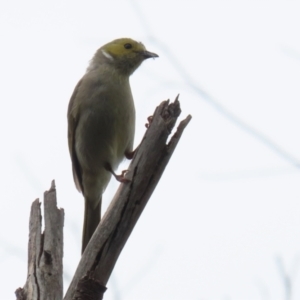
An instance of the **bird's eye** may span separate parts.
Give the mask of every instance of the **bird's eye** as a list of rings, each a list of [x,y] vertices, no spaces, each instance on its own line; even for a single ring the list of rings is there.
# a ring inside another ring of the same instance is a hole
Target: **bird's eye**
[[[128,43],[126,43],[125,45],[124,43],[124,48],[127,49],[131,49],[132,48],[132,44]]]

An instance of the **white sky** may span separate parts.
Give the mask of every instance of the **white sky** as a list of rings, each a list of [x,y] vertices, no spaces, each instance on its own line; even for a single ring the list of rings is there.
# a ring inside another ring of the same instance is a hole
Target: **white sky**
[[[161,101],[180,94],[183,119],[188,113],[193,116],[162,178],[119,259],[105,295],[105,300],[226,299],[234,300],[265,299],[286,299],[283,283],[275,258],[282,259],[285,270],[292,278],[292,299],[300,299],[299,251],[300,247],[300,167],[294,167],[300,160],[300,104],[300,1],[170,1],[165,0],[137,1],[31,1],[1,1],[0,8],[0,93],[1,105],[0,134],[2,143],[0,160],[2,205],[0,212],[0,263],[1,299],[14,299],[14,290],[25,283],[27,268],[27,245],[29,212],[32,201],[49,189],[51,180],[56,179],[59,206],[65,209],[65,248],[64,264],[66,288],[79,260],[83,212],[83,200],[73,184],[66,134],[67,130],[66,113],[68,102],[75,86],[97,48],[115,38],[129,37],[142,41],[148,49],[161,55],[157,60],[147,60],[132,77],[131,82],[137,110],[137,128],[135,144],[138,144],[145,130],[146,119]],[[277,145],[292,157],[294,165],[268,145],[223,114],[206,98],[197,92],[195,88],[202,89],[230,113]],[[104,206],[107,206],[118,184],[112,180],[104,196]],[[126,168],[127,162],[119,168]]]

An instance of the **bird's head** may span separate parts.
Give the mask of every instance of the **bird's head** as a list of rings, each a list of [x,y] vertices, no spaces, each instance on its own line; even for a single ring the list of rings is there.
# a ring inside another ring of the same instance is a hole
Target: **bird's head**
[[[136,41],[129,38],[120,38],[106,44],[99,49],[96,54],[95,57],[108,64],[112,65],[117,70],[121,73],[128,76],[132,74],[140,65],[145,59],[158,57],[158,55],[154,53],[147,51],[145,47],[142,43]]]

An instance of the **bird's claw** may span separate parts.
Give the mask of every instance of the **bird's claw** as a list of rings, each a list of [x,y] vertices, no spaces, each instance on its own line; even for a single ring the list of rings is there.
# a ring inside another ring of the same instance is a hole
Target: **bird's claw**
[[[129,171],[127,170],[123,170],[121,174],[119,175],[116,174],[113,170],[110,164],[108,163],[105,164],[105,169],[111,173],[115,178],[118,181],[122,183],[126,183],[130,182],[130,180],[126,178],[125,179],[125,174]]]
[[[145,124],[145,127],[148,129],[150,126],[153,120],[153,116],[149,116],[147,119],[148,123]]]
[[[122,183],[126,183],[130,182],[130,180],[126,178],[125,179],[125,174],[129,171],[127,170],[123,170],[121,174],[119,175],[118,175],[114,173],[113,174],[117,181],[121,182]]]

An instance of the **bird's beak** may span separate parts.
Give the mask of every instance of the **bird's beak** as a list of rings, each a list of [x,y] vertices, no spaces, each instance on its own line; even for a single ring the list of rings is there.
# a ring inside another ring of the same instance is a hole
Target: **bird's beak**
[[[142,52],[142,54],[144,58],[145,59],[159,57],[157,54],[150,52],[146,50]]]

